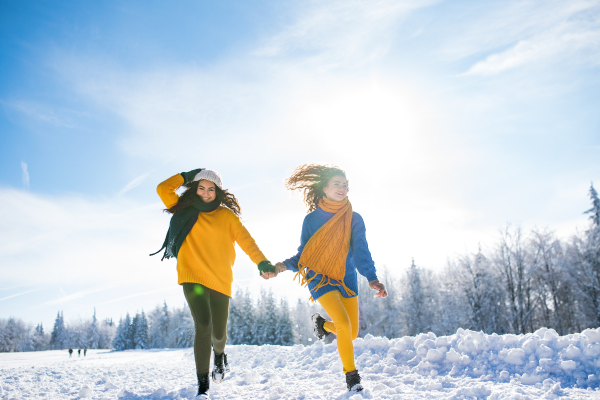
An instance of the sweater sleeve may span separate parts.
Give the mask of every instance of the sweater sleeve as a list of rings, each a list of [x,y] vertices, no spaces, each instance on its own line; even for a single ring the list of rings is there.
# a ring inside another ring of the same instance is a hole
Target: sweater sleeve
[[[304,248],[311,236],[308,226],[307,217],[305,217],[302,228],[301,239],[301,243],[298,249],[297,254],[288,259],[282,262],[286,265],[288,270],[290,270],[297,273],[299,269],[298,264],[302,253]]]
[[[257,265],[261,262],[267,259],[261,251],[252,237],[248,231],[237,216],[232,212],[233,222],[233,237],[240,247],[250,258]]]
[[[177,204],[179,197],[175,192],[177,188],[184,184],[184,178],[179,174],[177,174],[160,183],[157,188],[157,192],[162,201],[167,208],[170,208]]]
[[[377,279],[376,270],[371,254],[368,248],[368,244],[366,238],[366,230],[364,222],[362,218],[358,213],[353,213],[353,219],[351,237],[351,249],[354,263],[359,273],[365,277],[369,282],[373,280]]]

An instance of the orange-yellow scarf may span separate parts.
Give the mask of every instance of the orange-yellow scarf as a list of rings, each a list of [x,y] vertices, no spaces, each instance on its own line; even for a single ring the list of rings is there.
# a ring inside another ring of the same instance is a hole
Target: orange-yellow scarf
[[[300,285],[305,286],[320,273],[322,275],[321,282],[310,291],[315,291],[329,284],[342,287],[348,295],[355,296],[354,292],[345,286],[344,281],[346,261],[350,246],[352,215],[352,206],[348,199],[338,202],[322,198],[319,203],[319,207],[325,211],[335,213],[333,217],[314,233],[305,246],[299,261],[299,272],[295,275],[294,280],[298,277]],[[308,271],[316,272],[313,277],[307,278]]]

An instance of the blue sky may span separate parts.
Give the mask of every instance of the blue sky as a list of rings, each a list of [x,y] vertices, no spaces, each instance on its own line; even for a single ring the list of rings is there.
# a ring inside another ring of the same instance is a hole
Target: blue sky
[[[64,310],[66,319],[90,316],[95,306],[101,318],[152,308],[163,301],[178,307],[185,303],[172,264],[146,256],[161,245],[168,222],[154,189],[161,180],[182,171],[204,166],[221,172],[226,186],[240,198],[244,222],[269,259],[279,261],[292,255],[298,244],[304,209],[300,197],[284,192],[283,181],[295,166],[311,162],[334,163],[345,169],[350,177],[352,205],[365,219],[370,247],[377,265],[400,275],[413,256],[418,265],[441,271],[448,257],[495,243],[498,229],[508,223],[551,229],[564,239],[585,226],[590,181],[600,182],[600,116],[599,109],[600,1],[447,1],[157,2],[26,2],[0,1],[0,200],[0,318],[12,315],[50,326],[58,310]],[[307,294],[286,276],[262,283],[247,256],[238,250],[234,284],[258,292],[261,286],[294,299]]]

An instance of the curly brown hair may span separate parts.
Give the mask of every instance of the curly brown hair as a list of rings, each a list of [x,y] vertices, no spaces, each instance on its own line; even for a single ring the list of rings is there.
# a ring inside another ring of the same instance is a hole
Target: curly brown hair
[[[285,181],[285,188],[293,191],[298,190],[302,191],[304,201],[308,208],[308,213],[317,209],[319,202],[324,196],[323,190],[327,185],[330,179],[335,176],[342,176],[347,179],[344,171],[338,167],[332,165],[306,164],[295,168],[291,176]]]
[[[202,201],[197,192],[199,181],[195,181],[182,186],[187,188],[185,192],[180,196],[177,203],[172,207],[164,210],[167,212],[173,214],[182,209]],[[231,193],[227,190],[220,189],[217,185],[215,185],[216,195],[216,199],[220,201],[220,205],[227,207],[239,217],[241,214],[241,208],[237,199],[234,194]]]

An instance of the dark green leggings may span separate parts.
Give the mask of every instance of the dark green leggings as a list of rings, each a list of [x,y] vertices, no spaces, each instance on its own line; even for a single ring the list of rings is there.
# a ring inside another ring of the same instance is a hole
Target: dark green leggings
[[[190,309],[195,325],[194,351],[197,374],[204,374],[209,373],[211,352],[211,344],[216,354],[223,354],[227,339],[227,324],[230,298],[226,295],[208,288],[200,284],[194,283],[183,283],[184,294]]]

